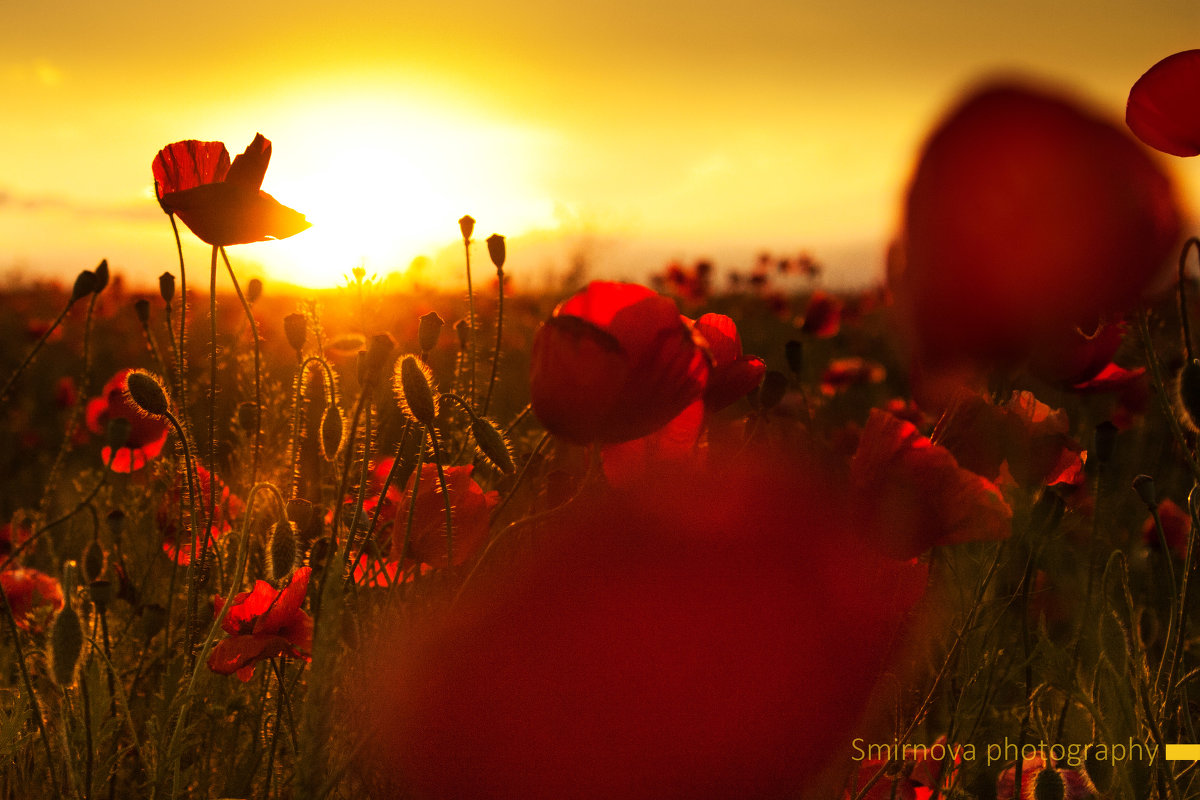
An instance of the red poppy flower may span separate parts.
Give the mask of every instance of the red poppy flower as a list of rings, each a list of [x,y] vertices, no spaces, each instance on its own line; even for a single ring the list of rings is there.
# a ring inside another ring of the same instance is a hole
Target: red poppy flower
[[[1200,154],[1200,110],[1195,101],[1200,88],[1200,50],[1188,50],[1171,55],[1156,64],[1136,81],[1130,92],[1126,110],[1126,122],[1133,133],[1146,144],[1162,152],[1177,156],[1188,157]]]
[[[1098,318],[1130,308],[1156,281],[1179,234],[1180,218],[1171,181],[1146,152],[1120,129],[1065,98],[1019,85],[992,85],[974,93],[950,113],[926,142],[907,194],[901,249],[891,269],[897,299],[903,302],[922,354],[932,364],[962,360],[1006,364],[1015,362],[1072,327],[1094,328]]]
[[[498,491],[484,492],[472,477],[473,465],[443,467],[450,500],[453,531],[453,564],[462,564],[477,553],[487,541],[490,528],[490,511],[498,502]],[[443,567],[449,565],[444,498],[436,464],[423,464],[421,473],[412,532],[405,556],[434,567]],[[413,479],[410,479],[404,498],[398,505],[393,527],[393,536],[402,535],[407,523]]]
[[[721,410],[748,394],[759,386],[766,371],[766,364],[760,357],[743,354],[742,343],[735,323],[729,316],[709,312],[695,322],[695,329],[706,341],[713,360],[704,394],[704,405],[711,411]]]
[[[633,488],[581,501],[548,522],[533,559],[464,595],[454,610],[414,631],[401,629],[401,620],[380,626],[386,637],[363,649],[371,682],[347,682],[346,692],[363,706],[352,710],[368,729],[370,780],[403,787],[415,797],[527,798],[791,797],[808,787],[843,747],[911,607],[923,593],[928,567],[883,558],[863,543],[863,533],[845,512],[838,485],[824,481],[827,469],[756,457],[679,475],[669,469]]]
[[[819,338],[830,338],[837,335],[840,329],[843,302],[835,296],[823,291],[817,290],[810,297],[801,331]]]
[[[1096,797],[1091,782],[1086,775],[1078,770],[1059,767],[1057,771],[1062,779],[1064,788],[1063,800],[1091,800]],[[1022,768],[1022,783],[1021,798],[1034,798],[1034,788],[1039,774],[1049,767],[1039,754],[1023,759]],[[1015,765],[1002,772],[998,780],[996,796],[997,800],[1018,800],[1015,794]]]
[[[559,305],[536,334],[532,350],[531,395],[533,411],[548,431],[576,444],[623,442],[644,436],[662,427],[704,393],[710,368],[702,340],[681,317],[673,301],[637,284],[595,282]]]
[[[1159,502],[1158,511],[1167,545],[1180,560],[1186,559],[1186,552],[1192,524],[1190,514],[1169,498]],[[1142,528],[1142,538],[1147,546],[1156,550],[1161,549],[1161,544],[1153,516],[1147,516]]]
[[[191,515],[185,506],[182,511],[183,527],[181,535],[178,525],[187,486],[187,479],[177,473],[174,488],[161,497],[156,513],[157,527],[163,538],[162,548],[166,555],[180,565],[187,565],[191,562],[192,548]],[[211,548],[218,538],[232,530],[232,523],[239,515],[244,505],[240,499],[232,493],[217,476],[217,517],[210,533],[208,544]],[[209,512],[213,479],[206,467],[196,464],[198,483],[198,519],[201,525]]]
[[[125,418],[130,424],[130,432],[125,444],[113,457],[111,447],[105,445],[101,451],[102,460],[107,465],[112,458],[111,467],[112,471],[129,473],[142,468],[148,460],[159,455],[167,439],[168,425],[164,420],[147,416],[127,397],[126,380],[132,369],[123,369],[114,375],[104,387],[99,397],[90,400],[86,409],[86,425],[95,434],[104,434],[109,420],[115,418]]]
[[[26,631],[37,632],[45,630],[54,614],[64,606],[64,597],[58,580],[34,569],[19,568],[0,572],[0,580],[17,625]]]
[[[311,567],[302,567],[292,574],[283,588],[278,591],[265,581],[257,581],[252,591],[238,593],[222,623],[222,629],[229,635],[215,646],[208,660],[208,665],[213,671],[224,675],[235,674],[243,681],[250,681],[257,661],[284,655],[310,659],[313,633],[313,620],[301,609],[311,574]],[[219,615],[224,605],[224,597],[213,596],[214,613]]]
[[[643,479],[648,472],[670,465],[678,466],[696,457],[698,441],[704,424],[705,402],[697,400],[657,431],[640,438],[602,447],[602,464],[605,476],[611,486],[628,487]]]
[[[271,156],[271,143],[259,133],[252,142],[230,165],[228,153],[223,143],[190,140],[173,143],[159,152],[152,165],[159,202],[165,211],[175,214],[202,240],[209,244],[222,246],[285,238],[307,229],[311,225],[302,214],[281,204],[260,188]]]
[[[883,552],[898,558],[916,557],[931,547],[969,541],[1002,539],[1010,536],[1012,511],[994,483],[960,466],[951,452],[921,435],[913,425],[878,409],[873,409],[862,433],[858,449],[851,462],[851,481],[862,496],[858,505],[870,519],[869,527],[876,532],[878,545]]]

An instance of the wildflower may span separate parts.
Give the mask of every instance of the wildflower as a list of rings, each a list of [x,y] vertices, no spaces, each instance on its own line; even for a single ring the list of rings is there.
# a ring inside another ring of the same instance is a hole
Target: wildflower
[[[531,394],[533,411],[548,431],[577,444],[622,442],[641,437],[663,426],[704,393],[710,368],[701,337],[681,318],[674,302],[641,285],[597,281],[559,305],[537,332],[532,349]]]
[[[209,668],[222,675],[236,674],[243,681],[249,681],[253,675],[255,663],[261,660],[286,655],[311,659],[313,620],[301,608],[307,590],[311,572],[311,567],[302,567],[294,572],[282,589],[277,590],[265,581],[256,581],[252,591],[238,593],[221,624],[228,636],[216,645],[208,660]],[[224,604],[224,597],[213,596],[214,614],[220,614]]]
[[[157,195],[164,211],[176,215],[202,240],[209,244],[223,246],[290,237],[310,227],[303,214],[281,204],[260,188],[271,156],[271,143],[259,133],[252,142],[231,164],[224,143],[190,140],[173,143],[160,151],[152,163]]]
[[[102,462],[108,464],[111,458],[112,471],[129,473],[142,468],[149,460],[159,455],[167,439],[168,425],[163,419],[148,417],[128,396],[127,378],[133,369],[123,369],[115,374],[104,387],[100,396],[89,401],[86,410],[86,425],[95,434],[103,434],[109,421],[115,418],[126,420],[129,424],[129,435],[114,456],[111,446],[106,445],[101,449]]]
[[[843,306],[843,302],[835,296],[817,289],[810,297],[802,326],[802,331],[818,338],[830,338],[837,335],[840,329]]]
[[[34,633],[44,631],[54,613],[62,609],[64,605],[64,597],[61,586],[58,580],[35,569],[19,568],[0,572],[0,580],[16,623],[21,628]]]
[[[1144,143],[1162,152],[1183,157],[1200,155],[1200,111],[1195,104],[1195,97],[1200,88],[1200,50],[1188,50],[1171,55],[1157,63],[1135,82],[1128,97],[1126,112],[1126,122],[1132,132]]]
[[[455,565],[462,564],[477,553],[487,540],[490,528],[490,512],[499,500],[497,491],[484,492],[472,476],[473,465],[443,467],[450,500],[453,531],[453,556]],[[413,526],[405,557],[436,567],[448,566],[445,502],[436,464],[423,464],[420,477]],[[413,483],[410,479],[403,498],[398,504],[393,526],[392,537],[402,536],[407,524]],[[400,553],[395,553],[392,560],[399,560]],[[393,545],[399,545],[393,537]]]
[[[1164,499],[1158,505],[1158,512],[1167,546],[1181,560],[1185,559],[1192,522],[1190,515],[1171,499]],[[1141,530],[1143,542],[1152,549],[1161,550],[1161,544],[1156,525],[1152,515],[1145,520]]]
[[[821,384],[821,393],[827,396],[833,396],[855,385],[874,384],[882,382],[886,377],[886,369],[876,361],[854,356],[831,360],[822,375]]]
[[[766,371],[766,364],[761,358],[743,354],[741,339],[733,320],[725,315],[709,313],[700,317],[695,324],[695,330],[706,340],[713,362],[704,395],[705,406],[713,412],[722,409],[753,391],[761,382]]]

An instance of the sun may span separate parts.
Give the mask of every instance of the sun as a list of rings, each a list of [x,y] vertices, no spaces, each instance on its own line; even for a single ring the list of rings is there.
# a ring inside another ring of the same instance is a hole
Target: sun
[[[380,275],[404,271],[412,260],[457,242],[459,216],[470,213],[488,229],[512,235],[553,223],[553,205],[536,186],[537,135],[521,128],[463,115],[430,112],[383,100],[325,103],[316,110],[276,122],[269,135],[275,146],[264,189],[307,216],[313,228],[287,240],[247,246],[246,255],[263,264],[272,278],[317,289],[340,284],[355,266]]]

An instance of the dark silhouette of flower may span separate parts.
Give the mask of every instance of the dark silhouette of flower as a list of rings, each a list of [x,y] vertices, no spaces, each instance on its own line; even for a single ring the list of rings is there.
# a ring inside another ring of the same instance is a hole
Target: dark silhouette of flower
[[[19,568],[0,572],[0,580],[17,625],[22,629],[33,632],[45,631],[53,614],[64,607],[64,596],[58,580],[35,569]]]
[[[1162,152],[1181,157],[1190,157],[1200,154],[1200,111],[1195,100],[1200,89],[1200,50],[1188,50],[1171,55],[1155,64],[1135,82],[1129,94],[1126,110],[1126,121],[1131,131],[1144,143]]]
[[[641,285],[597,281],[559,305],[537,332],[532,349],[531,396],[533,411],[548,431],[576,444],[623,442],[638,438],[662,427],[703,394],[709,374],[709,363],[703,340],[680,315],[674,302]]]
[[[209,244],[222,246],[285,238],[307,229],[311,225],[302,214],[281,204],[260,188],[271,156],[271,142],[257,133],[255,139],[231,164],[224,143],[190,140],[173,143],[159,152],[152,164],[157,195],[164,211],[177,215],[199,238]]]
[[[111,458],[112,471],[129,473],[144,467],[148,460],[159,455],[167,439],[168,425],[163,419],[148,416],[137,407],[128,396],[126,380],[132,369],[123,369],[114,375],[104,387],[100,395],[89,401],[86,410],[86,425],[95,434],[104,434],[109,421],[115,418],[122,418],[130,423],[129,434],[124,444],[114,456],[111,446],[105,445],[101,451],[103,463],[108,464]]]
[[[223,675],[236,674],[243,682],[251,679],[256,661],[284,655],[309,659],[312,646],[313,620],[301,609],[311,574],[311,567],[302,567],[292,574],[282,589],[277,590],[265,581],[257,580],[252,591],[238,593],[221,624],[228,636],[216,645],[207,662],[213,671]],[[214,614],[220,614],[225,598],[213,596]]]

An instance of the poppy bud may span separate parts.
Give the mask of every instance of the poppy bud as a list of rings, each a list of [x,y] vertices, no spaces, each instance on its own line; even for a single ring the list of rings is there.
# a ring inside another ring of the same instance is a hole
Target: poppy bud
[[[432,377],[428,367],[413,356],[407,355],[400,362],[399,367],[396,371],[393,386],[397,400],[404,412],[423,425],[432,425],[437,413],[437,401],[431,385]]]
[[[1108,792],[1112,785],[1113,779],[1113,766],[1111,761],[1106,758],[1098,758],[1093,754],[1101,749],[1098,744],[1090,748],[1085,747],[1084,751],[1086,755],[1084,761],[1085,770],[1092,783],[1102,795]]]
[[[469,242],[473,233],[476,220],[469,215],[465,215],[459,219],[459,226],[464,242]]]
[[[790,370],[797,375],[801,374],[803,366],[803,343],[798,340],[789,340],[785,346],[785,359]]]
[[[306,333],[307,321],[303,313],[293,313],[286,316],[283,321],[285,335],[289,343],[296,352],[300,355],[304,347],[306,339]]]
[[[237,412],[237,421],[242,430],[250,432],[254,430],[256,423],[256,411],[257,407],[255,403],[251,401],[246,401],[238,405]]]
[[[164,272],[159,278],[159,284],[160,294],[165,303],[170,304],[175,294],[175,280],[174,275],[168,272]]]
[[[787,380],[783,373],[773,370],[766,372],[760,391],[759,399],[762,409],[768,410],[776,406],[782,400],[786,390]]]
[[[246,294],[246,299],[249,304],[253,304],[261,297],[263,289],[263,285],[261,280],[257,278],[252,278],[248,284]]]
[[[169,411],[169,403],[163,386],[158,378],[150,373],[142,370],[132,370],[126,378],[126,390],[129,398],[135,406],[148,415],[154,417],[164,417]]]
[[[387,365],[396,342],[389,333],[379,333],[372,337],[368,345],[365,357],[361,363],[361,371],[360,380],[363,384],[372,383],[377,379]]]
[[[343,427],[343,421],[340,407],[335,404],[331,404],[326,409],[321,422],[321,438],[322,454],[326,461],[334,461],[342,441]]]
[[[106,259],[103,259],[94,271],[95,280],[95,284],[93,288],[93,292],[98,295],[108,285],[109,279],[109,267]]]
[[[114,597],[114,590],[111,582],[107,580],[93,580],[89,585],[89,594],[93,603],[98,611],[103,613],[111,603]]]
[[[418,339],[422,353],[430,353],[436,345],[445,322],[434,310],[419,318]]]
[[[83,646],[83,632],[79,618],[72,605],[68,602],[56,618],[51,634],[51,652],[54,677],[59,686],[64,688],[73,684],[75,670]]]
[[[1103,466],[1111,462],[1115,449],[1118,430],[1111,421],[1104,421],[1096,426],[1094,434],[1093,447],[1098,465]]]
[[[1200,429],[1200,360],[1193,360],[1185,365],[1179,374],[1177,384],[1177,396],[1179,404],[1184,412],[1183,419],[1193,431]]]
[[[454,328],[459,340],[460,349],[465,351],[469,347],[470,333],[470,328],[466,319],[461,319],[455,324]]]
[[[114,417],[108,421],[106,429],[107,439],[107,443],[110,448],[115,451],[125,446],[132,430],[132,426],[128,419],[121,417]]]
[[[1132,485],[1141,500],[1150,510],[1154,510],[1158,504],[1157,500],[1156,485],[1154,480],[1150,475],[1141,474],[1134,478]]]
[[[98,579],[104,570],[106,558],[104,551],[98,540],[93,539],[85,549],[82,560],[84,578],[90,582]]]
[[[503,435],[493,421],[484,417],[472,415],[471,424],[472,434],[480,451],[490,462],[504,473],[509,475],[516,470],[508,443]]]
[[[95,273],[89,270],[82,270],[76,278],[73,288],[71,302],[73,303],[89,295],[94,293],[97,281]]]
[[[303,498],[296,497],[287,501],[286,508],[286,516],[299,531],[305,529],[308,525],[313,513],[313,504],[309,501]]]
[[[296,537],[290,522],[285,519],[279,521],[274,527],[268,546],[268,567],[270,575],[273,580],[279,580],[291,573],[294,567],[297,553]]]
[[[106,517],[106,521],[108,528],[114,539],[118,539],[121,535],[123,531],[126,518],[125,512],[120,509],[113,509]]]
[[[1046,767],[1038,773],[1035,783],[1033,797],[1037,800],[1062,800],[1065,796],[1065,783],[1059,772],[1052,767]]]
[[[486,242],[490,258],[498,271],[502,270],[505,261],[506,255],[505,237],[503,235],[493,234],[487,238]]]
[[[134,306],[135,313],[139,321],[143,325],[147,325],[149,321],[150,313],[149,301],[143,298],[140,298],[135,301]]]

